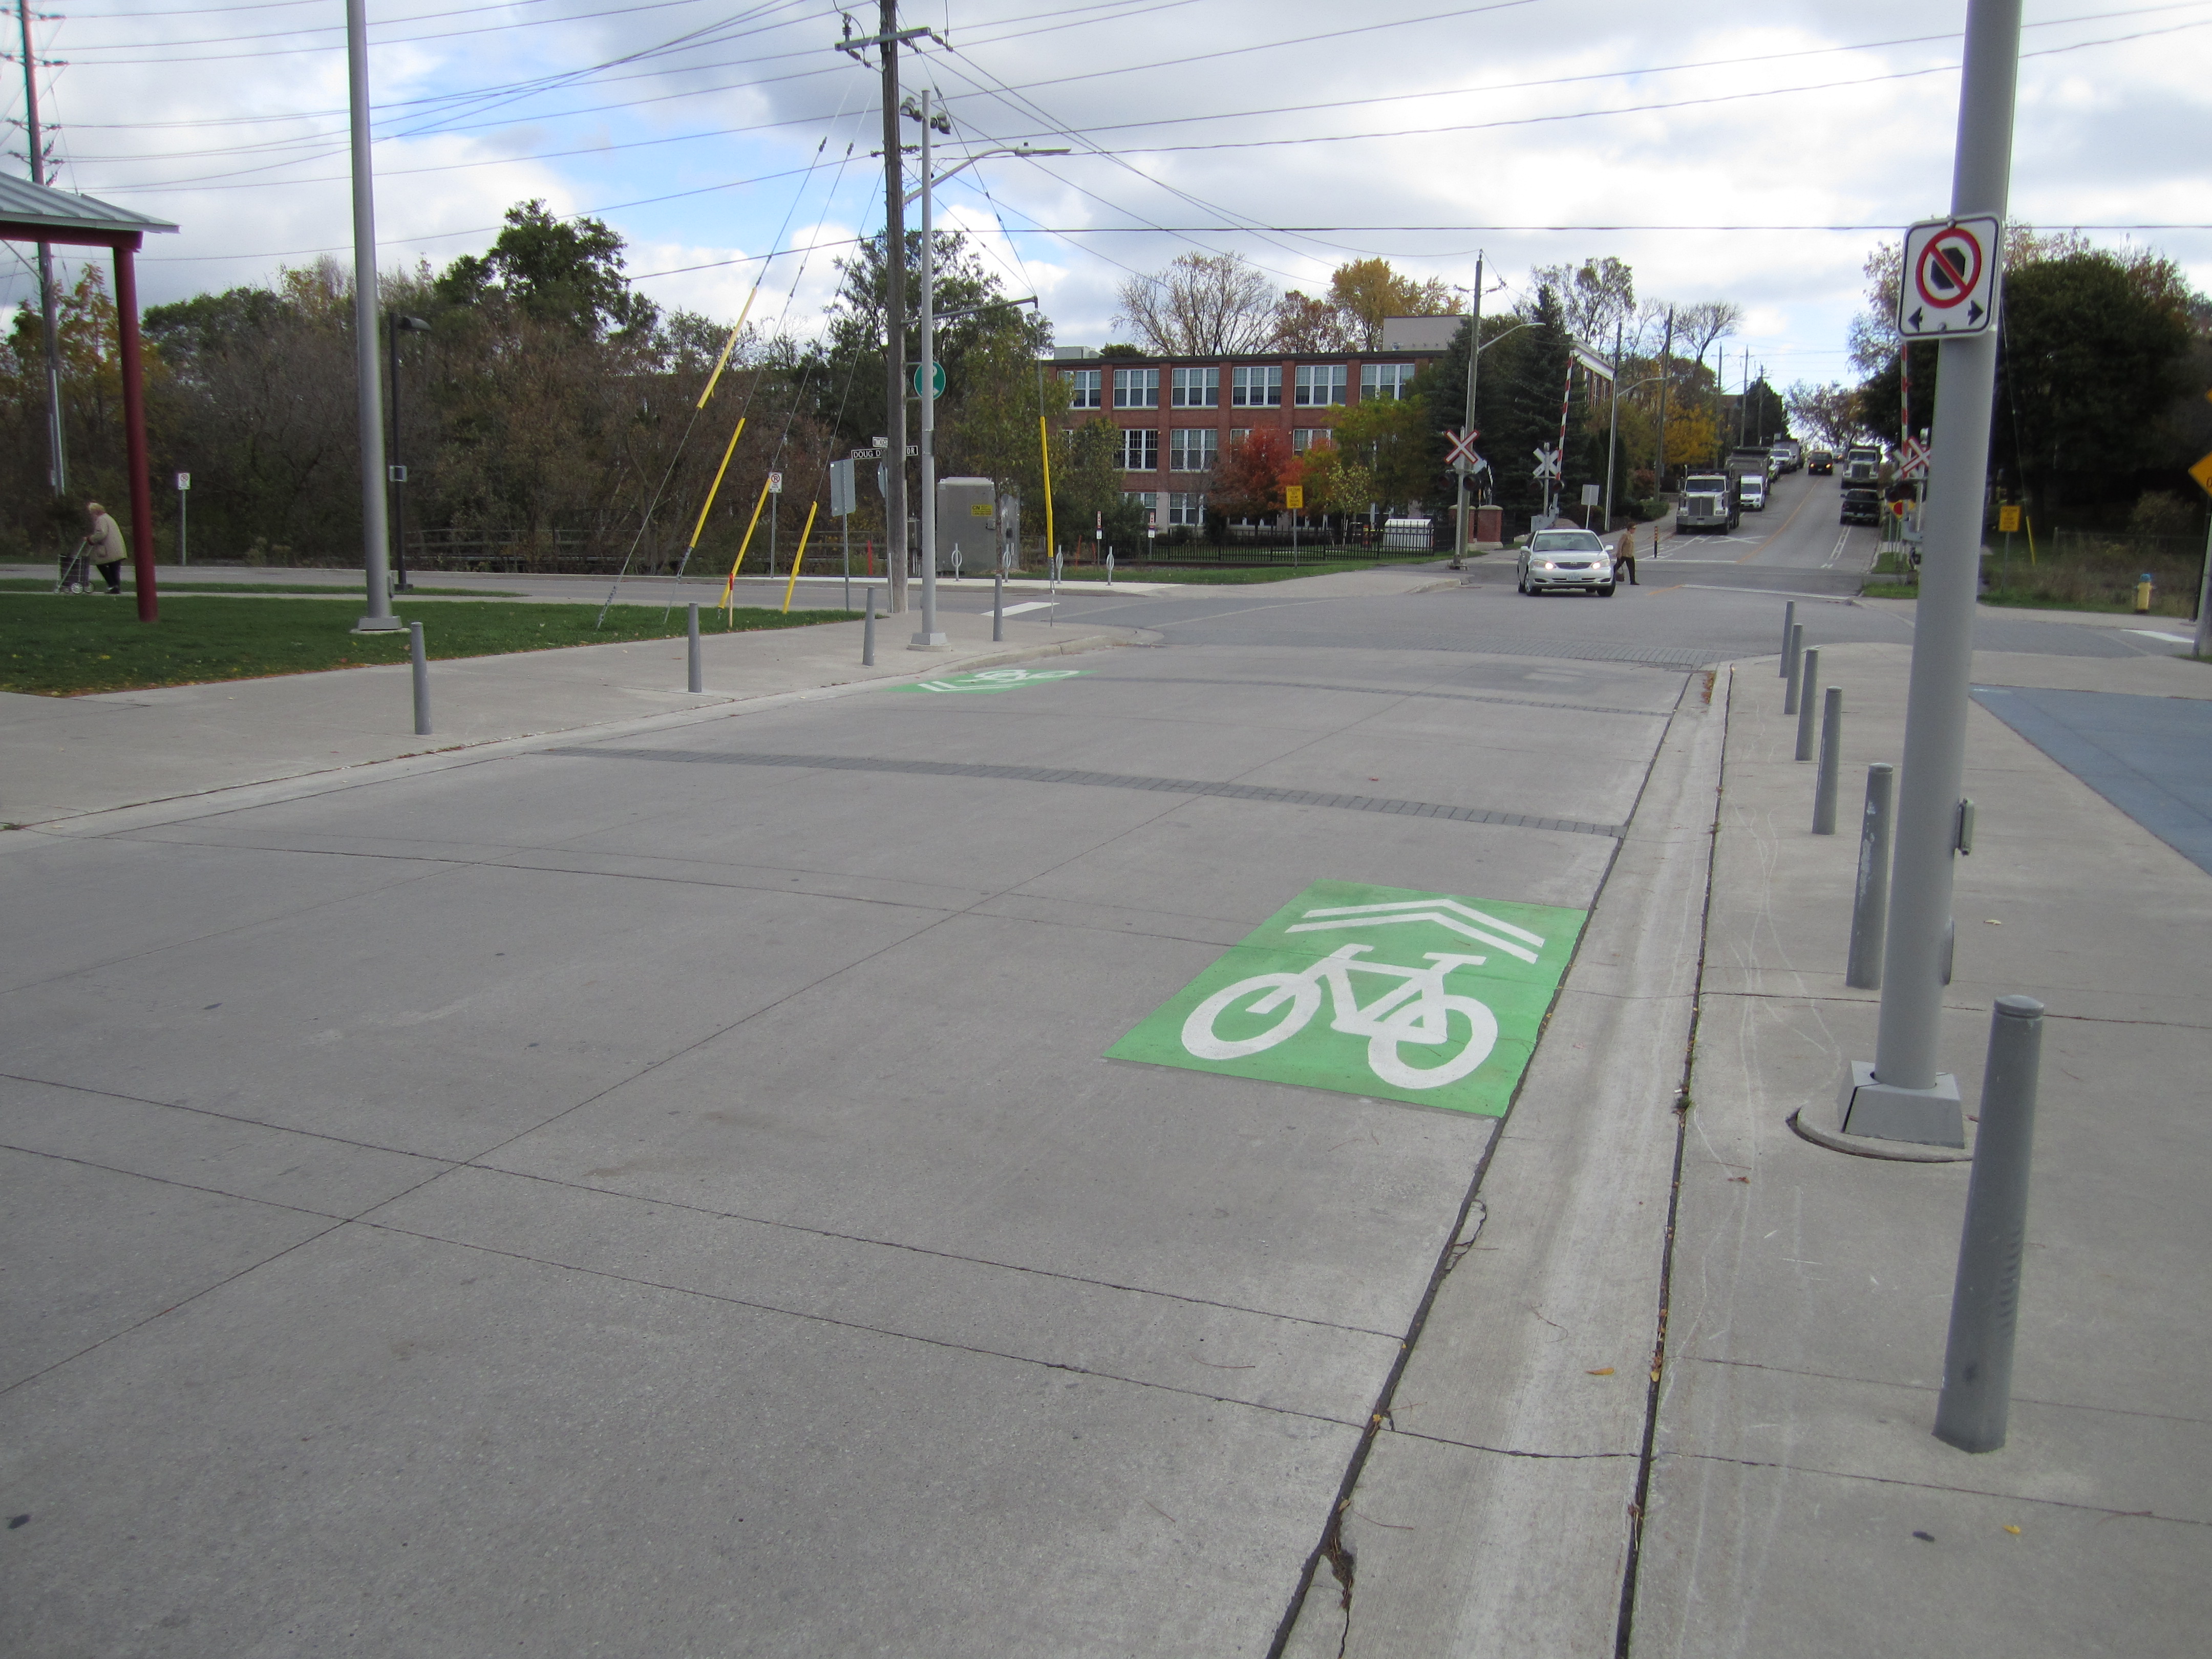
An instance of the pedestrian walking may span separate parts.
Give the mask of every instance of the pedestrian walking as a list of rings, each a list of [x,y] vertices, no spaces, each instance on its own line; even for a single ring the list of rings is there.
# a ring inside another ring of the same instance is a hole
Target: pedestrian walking
[[[1625,572],[1629,585],[1637,585],[1634,528],[1632,525],[1624,529],[1615,550],[1614,560],[1616,582]]]
[[[118,525],[101,503],[95,501],[87,502],[87,510],[92,520],[92,528],[79,547],[81,551],[88,555],[89,560],[106,582],[106,592],[111,595],[123,592],[120,574],[122,565],[128,555],[123,535]]]

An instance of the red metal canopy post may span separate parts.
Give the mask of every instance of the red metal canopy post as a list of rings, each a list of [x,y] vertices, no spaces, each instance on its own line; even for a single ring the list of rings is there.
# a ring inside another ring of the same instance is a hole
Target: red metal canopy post
[[[151,492],[145,424],[134,254],[142,239],[134,235],[113,243],[122,386],[131,509],[132,554],[139,620],[150,623],[158,619],[152,523]]]

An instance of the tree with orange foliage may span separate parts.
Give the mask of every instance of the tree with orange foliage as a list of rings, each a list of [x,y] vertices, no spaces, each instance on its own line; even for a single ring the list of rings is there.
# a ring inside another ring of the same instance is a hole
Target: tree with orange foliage
[[[1265,517],[1282,509],[1281,485],[1296,476],[1297,462],[1287,432],[1277,428],[1255,428],[1231,443],[1215,468],[1208,504],[1235,517]]]

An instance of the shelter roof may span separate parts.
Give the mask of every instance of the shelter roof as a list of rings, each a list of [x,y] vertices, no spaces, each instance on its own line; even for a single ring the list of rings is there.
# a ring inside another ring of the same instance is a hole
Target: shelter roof
[[[37,185],[20,178],[0,174],[0,222],[55,232],[53,240],[61,240],[70,233],[88,233],[106,236],[138,233],[176,232],[178,226],[83,195]]]

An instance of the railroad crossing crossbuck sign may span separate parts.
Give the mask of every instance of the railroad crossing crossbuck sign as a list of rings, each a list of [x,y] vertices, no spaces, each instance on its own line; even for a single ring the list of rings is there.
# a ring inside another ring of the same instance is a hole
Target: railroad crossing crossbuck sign
[[[1448,439],[1448,466],[1472,476],[1486,470],[1487,464],[1475,452],[1474,446],[1480,438],[1480,431],[1473,429],[1447,429],[1444,434]]]
[[[1927,338],[1981,333],[1990,325],[2001,245],[1999,222],[1993,216],[1928,222],[1913,226],[1907,233],[1904,249],[1898,313],[1899,332],[1907,338]]]
[[[1926,477],[1929,473],[1931,456],[1929,447],[1917,439],[1907,438],[1901,448],[1899,477],[1908,480]]]
[[[1538,465],[1533,471],[1533,476],[1539,479],[1557,479],[1559,476],[1559,452],[1556,447],[1540,447],[1533,452],[1537,459]]]

